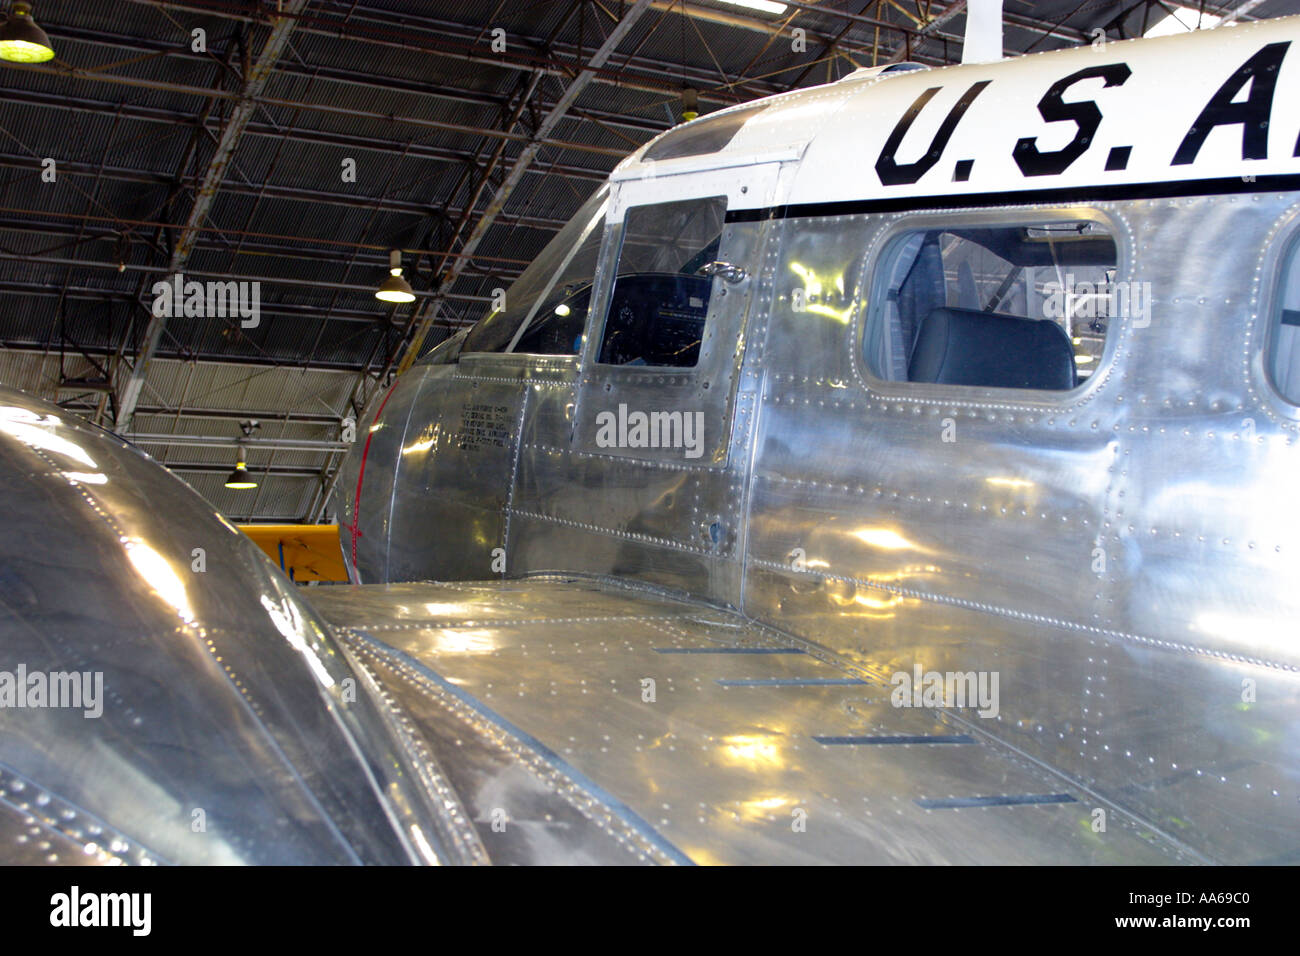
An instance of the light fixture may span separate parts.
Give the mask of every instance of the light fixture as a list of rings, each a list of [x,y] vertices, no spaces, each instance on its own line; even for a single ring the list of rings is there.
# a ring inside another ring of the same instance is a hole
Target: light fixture
[[[13,2],[7,20],[0,28],[0,59],[21,63],[40,63],[54,58],[55,53],[47,34],[32,20],[30,4],[23,2]]]
[[[720,2],[733,6],[737,6],[777,15],[785,13],[788,8],[787,4],[768,0],[720,0]]]
[[[698,90],[692,87],[688,86],[683,88],[681,96],[682,104],[682,122],[690,122],[698,117]]]
[[[414,301],[415,295],[409,283],[402,277],[401,254],[400,250],[394,248],[390,253],[390,277],[384,281],[375,293],[376,298],[386,302],[407,303]]]
[[[247,469],[246,464],[246,455],[244,447],[239,445],[237,455],[237,464],[226,480],[225,487],[230,489],[243,490],[257,488],[257,483]]]

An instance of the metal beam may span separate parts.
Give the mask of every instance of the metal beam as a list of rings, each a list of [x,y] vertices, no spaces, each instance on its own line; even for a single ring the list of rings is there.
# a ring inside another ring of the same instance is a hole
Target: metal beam
[[[228,448],[245,447],[251,450],[259,448],[320,453],[339,451],[345,451],[351,448],[350,443],[317,439],[244,437],[238,436],[205,436],[169,433],[128,434],[131,441],[138,445],[165,445],[173,447],[199,447]],[[246,415],[251,418],[256,416]]]
[[[137,404],[136,416],[150,416],[200,420],[239,421],[256,420],[270,424],[287,422],[291,424],[304,426],[338,428],[342,419],[336,415],[278,410],[266,411],[232,409],[176,407]],[[66,410],[77,412],[93,412],[95,406],[79,401],[59,403]]]
[[[905,46],[901,47],[883,61],[880,65],[887,65],[902,62],[915,52],[912,43],[917,42],[924,37],[937,32],[939,27],[964,11],[967,5],[967,0],[956,0],[945,7],[940,13],[923,25],[915,32],[914,37]]]
[[[260,465],[249,463],[247,467],[249,472],[256,477],[265,476],[299,479],[307,479],[315,477],[317,471],[311,467],[271,465]],[[170,471],[188,473],[229,474],[233,463],[168,463],[163,464]],[[289,519],[295,524],[298,520],[298,516]],[[267,519],[258,517],[263,521]]]
[[[315,203],[358,209],[376,210],[386,213],[426,217],[436,209],[430,204],[383,198],[361,194],[353,195],[322,190],[265,184],[259,186],[230,182],[222,187],[228,194],[258,196],[278,200]],[[73,161],[61,161],[58,174],[166,186],[172,179],[167,174],[109,166],[98,167]],[[522,225],[555,231],[562,227],[568,220],[547,217],[510,215],[509,219]],[[20,155],[0,154],[0,167],[32,169],[32,159]],[[223,234],[238,235],[240,230],[222,229]],[[461,212],[457,207],[450,207],[449,213]],[[385,254],[383,263],[388,262]]]
[[[472,255],[504,208],[505,204],[542,148],[543,143],[579,96],[588,86],[634,25],[650,6],[651,0],[635,0],[620,20],[534,131],[533,137],[515,159],[500,186],[447,271],[432,299],[423,306],[423,315],[415,326],[414,335],[397,366],[398,374],[404,372],[416,358],[429,328],[438,316],[442,299],[446,297]]]
[[[345,374],[353,377],[364,368],[360,362],[343,363],[314,360],[309,364],[289,359],[280,359],[250,355],[237,355],[229,353],[187,352],[176,351],[160,348],[156,356],[157,361],[237,366],[253,369],[280,368],[288,371]],[[37,354],[57,362],[58,356],[50,351],[56,342],[6,340],[0,343],[0,354],[7,352]],[[80,346],[79,351],[85,355],[102,357],[115,355],[118,350],[102,346]]]
[[[1249,14],[1255,9],[1263,4],[1266,0],[1244,0],[1244,2],[1240,2],[1233,5],[1231,9],[1223,14],[1220,25],[1227,25],[1236,22]]]
[[[326,65],[298,66],[282,61],[275,71],[281,78],[296,78],[308,83],[326,82],[344,85],[371,92],[404,93],[495,110],[503,106],[502,98],[493,94],[359,72],[352,68],[343,69]],[[199,65],[210,65],[211,59],[208,55],[191,53],[186,47],[177,48],[176,44],[116,33],[61,25],[58,29],[59,42],[67,40],[108,48],[120,55],[122,51],[135,51],[165,55],[171,60]],[[610,112],[593,107],[582,109],[583,118],[594,119],[611,126],[620,126],[648,136],[663,130],[663,124],[643,117]],[[673,65],[665,63],[662,68],[668,69]],[[309,32],[300,27],[298,32]]]
[[[343,35],[349,42],[452,59],[498,69],[539,70],[568,81],[574,73],[568,63],[580,62],[584,52],[576,43],[511,33],[507,52],[490,51],[482,26],[404,12],[400,13],[354,5],[339,17],[299,15],[297,33],[336,40]],[[700,100],[730,106],[742,99],[728,90],[711,89],[711,74],[674,62],[634,56],[614,69],[597,68],[591,81],[660,96],[677,94],[682,79],[700,89]],[[265,19],[243,6],[168,0],[129,0],[129,2],[245,22],[260,23]],[[757,95],[783,91],[782,87],[767,84]]]
[[[430,117],[378,112],[320,102],[312,102],[276,96],[262,95],[260,105],[307,111],[338,117],[351,121],[359,119],[407,125],[414,127],[527,142],[530,138],[524,134],[507,133],[469,124],[449,122]],[[62,69],[41,65],[11,63],[6,68],[70,80],[96,82],[193,96],[199,98],[241,101],[241,94],[237,92],[119,74]],[[610,147],[578,142],[556,140],[546,144],[577,152],[622,158],[630,151],[624,147]]]
[[[366,268],[387,269],[391,244],[351,242],[311,235],[268,233],[245,229],[203,229],[199,231],[244,239],[243,249],[292,258],[309,258],[317,262],[342,250],[356,256],[356,263]],[[430,216],[436,211],[433,207],[363,196],[339,196],[335,203],[330,194],[315,196],[308,190],[282,190],[269,186],[265,193],[272,199],[360,209],[374,209],[396,216]],[[78,218],[71,213],[52,213],[65,221],[63,226],[39,218],[51,214],[40,209],[0,206],[0,229],[6,232],[37,233],[59,237],[78,233],[65,222]],[[100,239],[115,242],[128,232],[132,241],[157,252],[157,246],[140,237],[134,230],[163,224],[159,222],[92,216],[87,221],[101,223],[98,229],[86,228],[83,243]],[[525,216],[509,213],[499,218],[508,224],[547,233],[558,233],[568,221],[548,216]],[[120,182],[155,182],[155,174],[106,166],[103,177]],[[526,267],[530,260],[506,256],[473,256],[498,268]],[[423,247],[399,247],[408,256],[428,256],[440,262],[448,257]],[[78,163],[59,168],[60,176],[95,177]],[[260,190],[227,184],[224,189],[233,195],[258,195]],[[229,252],[234,243],[198,243],[198,247]],[[463,207],[450,206],[437,210],[451,217],[465,211]],[[0,155],[0,168],[15,165],[9,156]],[[369,257],[361,249],[374,253]]]
[[[444,163],[464,163],[470,155],[465,151],[434,145],[383,139],[368,135],[356,136],[335,130],[326,132],[307,127],[250,122],[245,130],[245,136],[260,136],[275,139],[288,139],[310,145],[365,150],[386,154],[403,154]],[[108,101],[23,90],[22,100],[15,99],[6,105],[13,107],[29,105],[46,108],[88,112],[94,115],[115,115],[119,112],[126,119],[180,127],[195,121],[193,115],[136,104],[115,104]],[[556,173],[574,178],[603,181],[608,173],[605,169],[560,163],[555,166]],[[452,123],[452,131],[492,136],[493,132],[475,130]],[[199,94],[198,88],[184,87],[176,92]],[[563,148],[581,149],[581,144],[555,143]],[[610,150],[605,152],[611,160],[626,154]],[[204,127],[215,139],[215,131],[208,129],[208,125],[220,126],[209,120]],[[661,127],[647,131],[647,138],[662,131]],[[294,103],[293,109],[309,109],[306,105]],[[448,124],[437,124],[432,128],[445,129]],[[630,144],[625,152],[632,152]],[[522,142],[527,137],[517,136]]]
[[[48,264],[122,272],[142,273],[163,276],[173,275],[172,267],[75,259],[70,257],[40,256],[0,252],[0,261],[15,261],[23,263],[29,268],[35,264]],[[282,285],[341,290],[359,293],[373,299],[374,285],[361,285],[327,280],[282,276],[270,276],[241,273],[233,278],[265,284],[269,286]],[[197,279],[224,281],[232,279],[232,274],[202,270],[190,270],[185,275]],[[443,297],[464,301],[485,303],[491,301],[491,296],[475,296],[459,293],[449,294]],[[433,294],[416,291],[416,295],[431,298]],[[382,316],[382,310],[376,310],[376,321]]]
[[[310,0],[289,0],[280,7],[287,16],[276,16],[271,32],[256,60],[244,79],[239,99],[232,110],[208,166],[188,217],[173,248],[168,273],[183,273],[198,235],[197,228],[204,224],[244,131],[257,106],[257,102],[297,22],[296,16],[302,12]],[[151,315],[134,362],[120,390],[115,426],[120,430],[129,428],[147,376],[149,367],[163,335],[166,319],[157,315]]]
[[[68,285],[65,298],[69,301],[108,303],[118,303],[132,308],[139,300],[131,290],[111,289],[91,286]],[[63,290],[55,283],[23,282],[0,279],[0,295],[27,297],[58,298]],[[300,321],[304,318],[321,318],[322,306],[291,302],[278,302],[261,304],[262,317],[284,316]],[[330,314],[330,320],[355,324],[373,325],[383,321],[382,313],[357,309],[344,309],[336,307]],[[490,301],[485,297],[473,297],[466,295],[464,299],[476,302]],[[509,273],[505,273],[503,281],[508,281]],[[460,300],[462,295],[451,297]]]

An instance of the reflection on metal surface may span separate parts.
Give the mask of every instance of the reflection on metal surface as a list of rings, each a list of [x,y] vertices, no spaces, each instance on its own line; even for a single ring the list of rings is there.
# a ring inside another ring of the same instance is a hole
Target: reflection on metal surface
[[[130,563],[153,592],[174,609],[184,623],[193,624],[195,619],[193,610],[188,599],[185,586],[166,560],[145,542],[137,538],[122,538],[122,544]]]
[[[402,448],[401,453],[404,456],[423,453],[428,451],[437,445],[441,432],[441,423],[432,423],[414,442]]]
[[[813,270],[798,262],[790,261],[789,268],[804,281],[796,311],[804,311],[820,315],[846,325],[850,322],[853,312],[852,304],[839,308],[833,307],[821,299],[828,296],[827,287],[835,289],[839,302],[845,299],[844,275],[842,271],[823,279]]]
[[[782,761],[775,733],[768,735],[738,734],[722,738],[721,754],[726,761],[743,766],[756,772],[779,766]]]
[[[883,592],[887,595],[883,597],[877,597],[864,593],[856,593],[846,596],[831,594],[831,598],[840,608],[852,609],[852,605],[858,605],[866,608],[871,611],[884,611],[889,610],[902,603],[902,597],[896,594],[890,594]]]
[[[852,532],[853,536],[873,547],[883,550],[921,550],[917,545],[893,529],[885,528],[862,528]]]
[[[0,471],[7,493],[6,535],[0,538],[0,567],[7,613],[0,620],[1,671],[92,677],[104,688],[100,713],[62,706],[0,707],[0,842],[9,848],[7,862],[359,863],[476,862],[457,833],[472,825],[449,817],[451,803],[437,791],[415,739],[397,733],[396,703],[359,688],[329,629],[254,545],[182,483],[137,450],[50,405],[0,388]],[[33,825],[43,829],[44,856],[23,855]],[[68,470],[72,461],[93,471]]]
[[[440,634],[436,647],[437,652],[455,654],[492,654],[496,648],[493,633],[488,630],[449,630]]]
[[[303,655],[313,674],[323,687],[327,689],[334,686],[335,680],[326,670],[319,656],[319,648],[308,641],[314,636],[307,632],[307,625],[300,614],[297,605],[292,602],[278,602],[264,593],[259,599],[262,606],[267,612],[274,626],[296,651]],[[316,636],[320,636],[319,629]]]
[[[316,606],[378,660],[390,662],[384,685],[404,711],[417,712],[420,700],[441,702],[421,728],[452,722],[440,732],[454,738],[442,763],[468,807],[503,808],[546,829],[530,802],[536,774],[556,774],[554,794],[591,814],[607,833],[637,834],[644,824],[693,863],[831,862],[1152,863],[1199,859],[1129,815],[978,731],[966,730],[949,711],[898,710],[890,705],[888,687],[856,674],[846,659],[729,613],[619,585],[565,577],[475,584],[444,583],[313,589]],[[935,798],[1070,793],[1073,804],[1001,806],[989,816],[929,813],[915,801]],[[515,755],[517,774],[506,791],[500,777],[465,759],[475,740],[491,738]],[[457,650],[444,639],[471,624],[492,636],[491,654]],[[523,849],[517,838],[490,836],[490,810],[479,825],[485,844],[504,858]],[[896,746],[831,746],[816,738],[914,739]],[[1090,829],[1091,809],[1106,805],[1112,821],[1102,839]],[[565,858],[598,853],[597,828]],[[701,649],[798,651],[803,653],[698,653]],[[645,700],[641,678],[655,676],[654,701]],[[964,746],[919,743],[946,738],[969,740]],[[396,613],[398,593],[409,613]]]
[[[1032,480],[1002,476],[990,476],[985,479],[987,484],[997,487],[1001,487],[1019,490],[1026,490],[1036,487],[1036,483]]]
[[[58,419],[51,415],[42,415],[30,409],[16,406],[0,406],[0,431],[35,449],[51,452],[73,460],[93,470],[97,467],[94,461],[80,445],[57,433]]]

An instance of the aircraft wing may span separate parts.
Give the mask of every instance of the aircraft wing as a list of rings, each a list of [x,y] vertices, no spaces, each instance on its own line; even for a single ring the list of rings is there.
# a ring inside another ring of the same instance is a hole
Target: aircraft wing
[[[379,683],[460,804],[493,862],[1107,864],[1197,862],[1197,858],[1121,811],[983,733],[975,715],[894,708],[888,683],[822,649],[711,606],[689,603],[614,582],[566,576],[509,581],[313,587],[302,592],[335,627],[364,673]],[[1098,831],[1096,809],[1105,809],[1105,830]]]
[[[271,524],[267,525],[242,525],[238,528],[255,542],[254,543],[295,582],[320,581],[344,582],[348,580],[340,544],[338,524],[302,525]]]

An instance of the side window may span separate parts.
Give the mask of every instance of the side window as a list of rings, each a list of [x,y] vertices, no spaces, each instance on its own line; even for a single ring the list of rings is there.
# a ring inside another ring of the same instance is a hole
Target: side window
[[[1300,405],[1300,240],[1293,243],[1287,254],[1281,272],[1277,306],[1269,332],[1265,364],[1275,388],[1288,403]]]
[[[506,291],[503,302],[470,330],[462,352],[523,352],[564,355],[575,354],[579,351],[592,283],[603,235],[608,196],[608,189],[602,186],[560,231]]]
[[[1118,259],[1115,241],[1098,222],[1080,220],[1018,225],[965,223],[914,230],[893,240],[875,268],[863,353],[870,371],[883,380],[965,386],[1065,391],[1077,387],[1092,374],[1100,360],[1112,315],[1125,308],[1124,289],[1115,280]]]
[[[698,361],[713,285],[713,278],[726,209],[726,197],[712,197],[633,207],[626,214],[615,279],[606,315],[598,360],[602,364],[665,367],[694,367]]]

